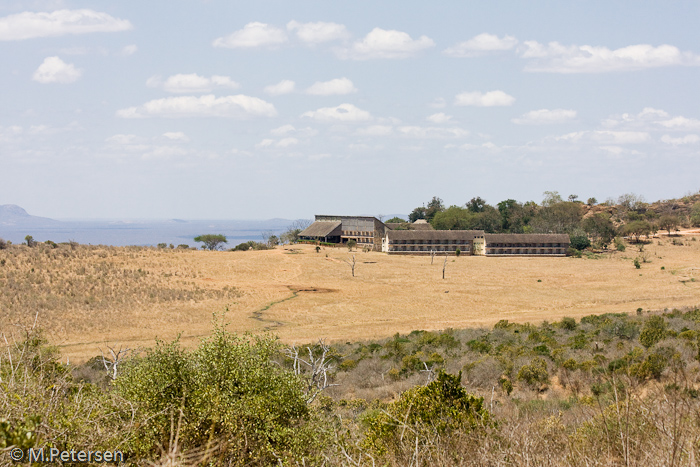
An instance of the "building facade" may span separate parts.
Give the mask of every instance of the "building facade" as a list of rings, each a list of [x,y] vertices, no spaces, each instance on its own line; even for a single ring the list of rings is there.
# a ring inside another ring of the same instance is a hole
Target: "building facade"
[[[382,251],[388,254],[419,255],[440,254],[456,254],[459,249],[460,254],[483,256],[565,256],[570,244],[569,236],[565,234],[489,234],[479,230],[435,230],[425,221],[413,223],[385,224],[375,217],[361,216],[349,216],[315,215],[315,222],[299,234],[299,239],[340,244],[345,244],[350,240],[355,240],[358,247],[365,247],[375,251]]]

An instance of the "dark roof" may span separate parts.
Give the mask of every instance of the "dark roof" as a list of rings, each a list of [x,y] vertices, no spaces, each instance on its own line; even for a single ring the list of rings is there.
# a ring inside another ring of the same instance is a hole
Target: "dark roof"
[[[393,230],[434,230],[431,224],[426,223],[422,223],[418,224],[414,223],[402,222],[404,223],[384,223],[387,227]]]
[[[322,222],[326,222],[331,220],[344,219],[354,219],[375,220],[379,220],[373,216],[356,216],[334,215],[320,215],[316,214],[315,217],[316,221]]]
[[[485,238],[486,244],[493,243],[570,243],[570,237],[566,234],[490,234],[486,233]]]
[[[484,235],[484,231],[480,230],[390,230],[386,232],[389,240],[462,240],[469,241]]]
[[[324,237],[331,236],[332,232],[336,234],[333,236],[340,236],[340,231],[341,221],[316,221],[304,230],[298,234],[301,237]],[[337,228],[338,232],[334,232]]]

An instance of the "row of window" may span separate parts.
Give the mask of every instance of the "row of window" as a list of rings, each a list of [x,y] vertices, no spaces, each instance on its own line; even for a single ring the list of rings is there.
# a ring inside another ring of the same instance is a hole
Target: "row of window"
[[[406,244],[411,245],[415,244],[418,245],[467,245],[471,244],[462,240],[449,240],[439,239],[437,240],[391,240],[389,244],[396,245],[402,245]]]
[[[520,248],[528,248],[549,247],[562,247],[565,245],[558,243],[499,243],[489,243],[488,246],[493,247]]]
[[[488,254],[527,254],[565,254],[564,250],[559,248],[551,249],[553,248],[545,249],[522,249],[518,248],[512,249],[509,248],[505,249],[498,249],[488,248]]]
[[[343,231],[342,234],[344,236],[360,236],[373,237],[373,231]]]
[[[428,252],[432,250],[439,252],[443,252],[445,251],[450,252],[455,252],[459,247],[460,251],[467,252],[469,251],[469,245],[457,246],[440,246],[434,247],[412,246],[392,246],[389,251],[421,251]]]

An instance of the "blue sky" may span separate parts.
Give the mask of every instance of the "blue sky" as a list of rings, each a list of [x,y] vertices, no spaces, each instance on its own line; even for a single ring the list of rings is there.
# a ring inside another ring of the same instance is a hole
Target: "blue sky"
[[[19,204],[35,215],[59,218],[214,218],[218,219],[309,218],[315,213],[374,214],[407,212],[437,195],[458,206],[479,195],[492,204],[507,198],[541,201],[545,189],[603,200],[631,191],[652,200],[680,196],[700,189],[700,123],[698,2],[559,2],[269,1],[247,2],[181,0],[177,2],[5,0],[0,6],[0,204]]]

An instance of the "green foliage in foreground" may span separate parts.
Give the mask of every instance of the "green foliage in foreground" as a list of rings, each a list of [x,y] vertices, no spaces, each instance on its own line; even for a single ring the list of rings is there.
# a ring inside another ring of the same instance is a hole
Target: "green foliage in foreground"
[[[272,359],[279,349],[276,339],[271,337],[234,336],[218,325],[210,338],[204,339],[194,352],[185,352],[176,341],[170,344],[160,343],[143,357],[131,361],[116,382],[116,389],[121,396],[135,404],[144,420],[129,446],[134,456],[147,457],[153,453],[154,447],[167,444],[172,434],[172,420],[179,420],[179,444],[183,450],[201,449],[215,443],[226,443],[219,447],[219,456],[229,465],[272,465],[277,458],[309,458],[318,440],[310,426],[310,410],[306,403],[300,380],[292,373],[275,364]]]

